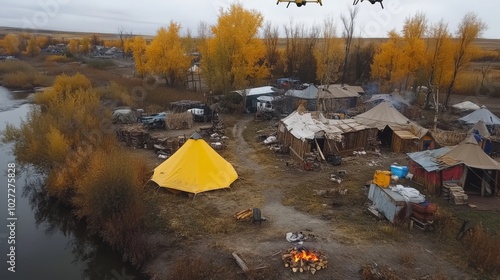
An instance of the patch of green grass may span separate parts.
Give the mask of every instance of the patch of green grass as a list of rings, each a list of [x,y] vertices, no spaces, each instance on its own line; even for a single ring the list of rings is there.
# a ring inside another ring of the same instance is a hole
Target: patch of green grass
[[[90,60],[86,62],[87,65],[92,68],[99,69],[105,69],[116,66],[115,62],[109,59],[99,59],[95,60]]]

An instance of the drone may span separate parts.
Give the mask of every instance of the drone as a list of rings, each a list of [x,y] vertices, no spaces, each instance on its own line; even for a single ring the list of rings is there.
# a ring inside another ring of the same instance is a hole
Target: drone
[[[367,0],[372,4],[376,4],[374,3],[379,2],[383,10],[384,7],[382,1],[384,0]],[[357,2],[362,2],[365,0],[354,0],[353,5],[355,5],[359,3]]]
[[[277,5],[281,2],[286,2],[288,3],[286,7],[288,8],[290,4],[290,3],[294,3],[298,6],[297,7],[305,6],[307,4],[305,3],[311,2],[320,4],[321,7],[322,5],[322,0],[277,0]]]

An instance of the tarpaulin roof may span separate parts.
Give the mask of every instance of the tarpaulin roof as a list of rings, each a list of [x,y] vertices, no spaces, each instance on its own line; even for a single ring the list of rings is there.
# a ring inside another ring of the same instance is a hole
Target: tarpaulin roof
[[[183,191],[196,194],[202,192],[223,188],[227,188],[239,177],[232,165],[228,162],[206,143],[197,132],[191,138],[186,141],[174,154],[157,167],[155,168],[151,180],[155,182],[162,187]]]
[[[315,85],[311,84],[306,88],[302,90],[292,89],[291,89],[285,92],[285,96],[290,96],[302,99],[313,99],[313,100],[317,99],[319,90]]]
[[[453,148],[448,152],[440,157],[440,159],[444,159],[446,162],[450,162],[450,160],[454,160],[455,162],[462,163],[469,167],[490,170],[500,170],[500,163],[496,161],[487,155],[479,146],[473,135],[469,135],[462,143],[458,145]]]
[[[342,131],[338,128],[324,123],[317,117],[313,117],[311,112],[306,112],[301,104],[298,109],[285,118],[280,121],[285,125],[287,130],[295,137],[304,141],[306,139],[311,140],[318,137],[325,137],[329,139],[338,139],[341,135]]]
[[[410,103],[406,100],[397,92],[394,92],[390,94],[377,94],[373,95],[370,99],[364,102],[365,103],[369,103],[377,101],[386,101],[390,102],[394,105],[399,105],[403,104],[410,107]]]
[[[322,90],[319,91],[319,98],[327,99],[328,98],[355,98],[359,97],[359,95],[358,91],[361,87],[354,87],[347,85],[334,84],[332,85],[322,85],[317,87]]]
[[[236,92],[243,96],[249,96],[260,95],[269,94],[271,95],[278,91],[277,89],[271,86],[262,86],[264,87],[250,88],[251,89],[237,90],[233,92]]]
[[[476,110],[480,109],[480,106],[470,101],[463,101],[465,102],[458,103],[451,106],[452,107],[456,109],[464,111],[471,110]]]
[[[435,160],[437,158],[441,156],[446,153],[452,149],[452,147],[443,147],[441,148],[432,150],[428,150],[410,153],[406,153],[410,158],[410,159],[414,161],[422,167],[428,172],[432,172],[438,170],[449,167],[448,164],[444,166]]]
[[[459,119],[461,121],[468,124],[474,124],[481,120],[487,125],[500,125],[500,118],[499,118],[492,113],[487,109],[485,108],[481,108]]]
[[[394,108],[390,102],[383,101],[379,104],[366,112],[358,115],[354,117],[355,120],[362,124],[366,125],[370,127],[376,127],[381,130],[385,128],[388,125],[406,125],[410,124],[410,120]]]
[[[370,128],[366,126],[357,122],[356,120],[352,119],[342,119],[338,120],[332,119],[327,119],[322,115],[320,115],[321,119],[322,122],[328,124],[332,126],[334,126],[342,131],[343,133],[360,131],[361,130],[367,129]]]

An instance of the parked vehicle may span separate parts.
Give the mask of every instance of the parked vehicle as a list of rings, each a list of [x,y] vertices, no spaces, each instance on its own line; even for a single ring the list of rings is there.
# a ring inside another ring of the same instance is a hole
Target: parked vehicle
[[[154,114],[147,116],[142,117],[141,120],[142,124],[146,127],[150,129],[157,128],[166,128],[166,122],[167,114],[166,112],[162,112],[160,113]]]

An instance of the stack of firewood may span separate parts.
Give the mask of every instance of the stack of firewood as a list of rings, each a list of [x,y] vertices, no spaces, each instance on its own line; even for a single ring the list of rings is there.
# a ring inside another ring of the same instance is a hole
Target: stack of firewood
[[[282,254],[282,258],[284,262],[284,266],[291,269],[294,272],[301,272],[301,273],[305,271],[314,274],[319,270],[327,268],[327,264],[328,262],[325,255],[319,252],[310,251],[304,248],[297,249],[299,248],[294,247],[285,251],[286,252]]]
[[[248,220],[252,217],[253,213],[252,209],[249,208],[249,209],[242,210],[234,214],[234,217],[238,220]]]

